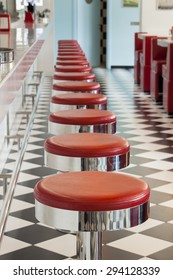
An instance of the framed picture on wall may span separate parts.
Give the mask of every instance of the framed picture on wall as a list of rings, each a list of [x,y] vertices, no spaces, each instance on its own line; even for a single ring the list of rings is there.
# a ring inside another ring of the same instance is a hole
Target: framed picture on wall
[[[138,7],[138,1],[140,0],[122,0],[122,3],[123,7]]]
[[[173,0],[157,0],[157,9],[163,10],[168,9],[166,10],[170,9],[173,9]]]

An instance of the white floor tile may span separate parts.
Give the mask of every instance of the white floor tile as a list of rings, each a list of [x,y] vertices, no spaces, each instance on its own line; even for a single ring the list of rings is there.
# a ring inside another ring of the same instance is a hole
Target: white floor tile
[[[155,238],[147,236],[140,234],[134,234],[134,235],[126,237],[121,239],[107,244],[107,245],[124,250],[137,254],[144,255],[142,256],[147,256],[154,253],[172,246],[172,243]]]
[[[7,223],[6,222],[5,232],[11,231],[17,229],[18,229],[32,225],[33,223],[30,222],[25,220],[10,216],[8,216]]]
[[[76,255],[76,236],[75,236],[68,234],[57,238],[55,238],[35,245],[38,247],[52,251],[57,253],[60,254],[64,255],[68,257],[72,257],[72,256]]]
[[[10,237],[4,236],[3,239],[3,241],[1,245],[0,254],[1,255],[5,254],[18,250],[31,246],[31,244],[23,242],[24,241],[20,241],[16,239],[14,239]]]
[[[158,160],[156,161],[149,162],[147,163],[141,164],[141,166],[152,168],[160,170],[165,170],[163,171],[168,170],[169,170],[173,169],[173,162],[165,161],[160,160],[160,161]]]
[[[152,152],[147,152],[135,155],[137,157],[142,157],[155,160],[161,160],[172,157],[172,154],[162,152],[156,151],[150,151]]]

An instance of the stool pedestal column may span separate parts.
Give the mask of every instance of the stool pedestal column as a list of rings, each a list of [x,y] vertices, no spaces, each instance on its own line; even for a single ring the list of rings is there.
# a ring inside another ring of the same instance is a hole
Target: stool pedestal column
[[[76,247],[77,253],[77,259],[82,260],[101,260],[102,258],[102,233],[101,231],[97,232],[92,232],[78,232],[77,235],[77,243],[76,241],[77,249]]]

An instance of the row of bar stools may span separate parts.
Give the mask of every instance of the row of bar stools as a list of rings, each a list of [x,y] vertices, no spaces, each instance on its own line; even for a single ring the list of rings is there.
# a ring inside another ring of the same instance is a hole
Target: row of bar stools
[[[111,172],[125,167],[129,164],[130,148],[128,141],[123,137],[113,134],[115,132],[116,118],[114,113],[103,110],[97,110],[93,109],[81,110],[69,110],[54,111],[49,117],[49,132],[57,134],[46,139],[44,146],[45,154],[45,164],[49,167],[53,168],[60,172],[66,172],[46,177],[38,182],[34,189],[34,193],[36,201],[36,216],[38,220],[57,229],[73,232],[76,232],[77,258],[82,259],[102,259],[102,231],[121,229],[137,225],[147,220],[149,215],[149,199],[150,191],[148,185],[141,180],[125,174]],[[57,83],[53,85],[53,95],[51,101],[52,106],[56,104],[65,106],[68,105],[76,106],[83,105],[85,109],[89,99],[96,101],[92,96],[102,97],[106,101],[104,96],[100,94],[100,84],[84,82],[75,82]],[[70,134],[68,129],[68,135],[64,135],[59,129],[61,124],[64,130],[67,124],[70,126],[80,125],[76,134],[75,128]],[[101,124],[100,130],[105,124],[104,133],[93,129],[86,133],[86,125],[95,123],[97,126]],[[70,42],[60,40],[58,46],[65,44],[67,42],[69,48]],[[106,130],[107,123],[111,123],[111,131]],[[88,99],[89,94],[92,98]],[[74,45],[78,43],[75,40]],[[84,124],[84,130],[81,128]]]
[[[114,113],[106,110],[86,109],[88,110],[78,109],[74,109],[70,110],[65,110],[57,111],[55,112],[50,114],[48,120],[48,132],[54,135],[68,134],[73,133],[80,133],[87,132],[94,133],[92,132],[103,133],[107,133],[114,134],[116,131],[116,117]]]

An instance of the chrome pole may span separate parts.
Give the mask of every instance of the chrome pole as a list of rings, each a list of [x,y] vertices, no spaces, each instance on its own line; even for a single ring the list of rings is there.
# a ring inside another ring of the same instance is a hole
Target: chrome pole
[[[84,260],[101,260],[102,258],[102,232],[100,231],[96,232],[93,231],[89,232],[78,232],[77,235],[77,259]]]

